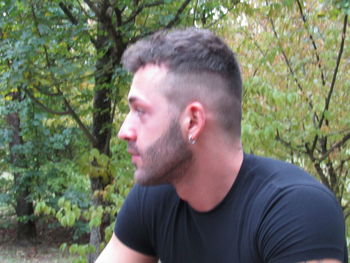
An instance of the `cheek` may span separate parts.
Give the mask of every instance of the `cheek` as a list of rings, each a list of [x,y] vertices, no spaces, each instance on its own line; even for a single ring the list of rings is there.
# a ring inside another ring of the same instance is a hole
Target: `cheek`
[[[151,145],[161,137],[167,129],[168,126],[166,125],[164,119],[163,121],[151,122],[150,122],[145,125],[140,126],[140,128],[138,134],[138,141],[139,147],[144,149]]]
[[[159,131],[155,130],[143,130],[139,132],[138,137],[138,143],[140,150],[144,150],[145,149],[156,141],[159,136]]]

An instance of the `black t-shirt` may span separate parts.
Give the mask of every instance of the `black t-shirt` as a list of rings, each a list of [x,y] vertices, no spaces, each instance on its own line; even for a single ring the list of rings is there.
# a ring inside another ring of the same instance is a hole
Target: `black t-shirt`
[[[115,229],[115,234],[124,244],[137,251],[160,258],[162,263],[212,263],[216,262],[225,263],[254,263],[265,262],[274,263],[281,262],[285,263],[324,258],[333,258],[347,263],[344,219],[339,205],[331,192],[304,171],[290,164],[270,159],[245,154],[243,163],[234,185],[221,203],[209,212],[198,212],[191,208],[189,204],[179,198],[174,188],[170,185],[166,185],[146,187],[135,185],[128,196],[117,218]]]

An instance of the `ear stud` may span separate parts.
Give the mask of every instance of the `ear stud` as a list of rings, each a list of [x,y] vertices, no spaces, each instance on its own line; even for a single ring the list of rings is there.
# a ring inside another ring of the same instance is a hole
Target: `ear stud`
[[[196,142],[196,140],[191,137],[193,136],[189,136],[189,138],[188,139],[190,144],[194,145]]]

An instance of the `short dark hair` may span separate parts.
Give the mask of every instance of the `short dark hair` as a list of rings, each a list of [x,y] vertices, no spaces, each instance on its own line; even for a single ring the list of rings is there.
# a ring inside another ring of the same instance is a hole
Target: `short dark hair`
[[[217,36],[208,30],[192,28],[169,31],[160,31],[131,45],[124,53],[122,59],[123,66],[130,72],[134,73],[140,68],[148,64],[165,65],[176,80],[176,89],[173,87],[169,92],[168,97],[172,100],[177,100],[180,105],[185,99],[190,100],[188,93],[195,80],[200,88],[195,91],[196,94],[202,91],[206,94],[201,97],[208,97],[208,101],[214,93],[223,94],[222,96],[217,96],[215,108],[218,121],[228,131],[240,136],[242,112],[241,108],[242,94],[242,81],[240,69],[234,52]],[[177,96],[172,93],[175,92]]]

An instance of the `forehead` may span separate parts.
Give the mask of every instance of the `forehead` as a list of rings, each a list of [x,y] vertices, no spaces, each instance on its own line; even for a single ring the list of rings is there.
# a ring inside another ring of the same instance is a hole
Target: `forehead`
[[[133,99],[138,98],[142,99],[142,98],[146,99],[147,97],[156,95],[156,94],[160,95],[161,94],[160,90],[166,83],[165,79],[167,74],[168,70],[165,66],[161,66],[152,64],[148,64],[138,69],[134,75],[129,93],[128,97]]]

